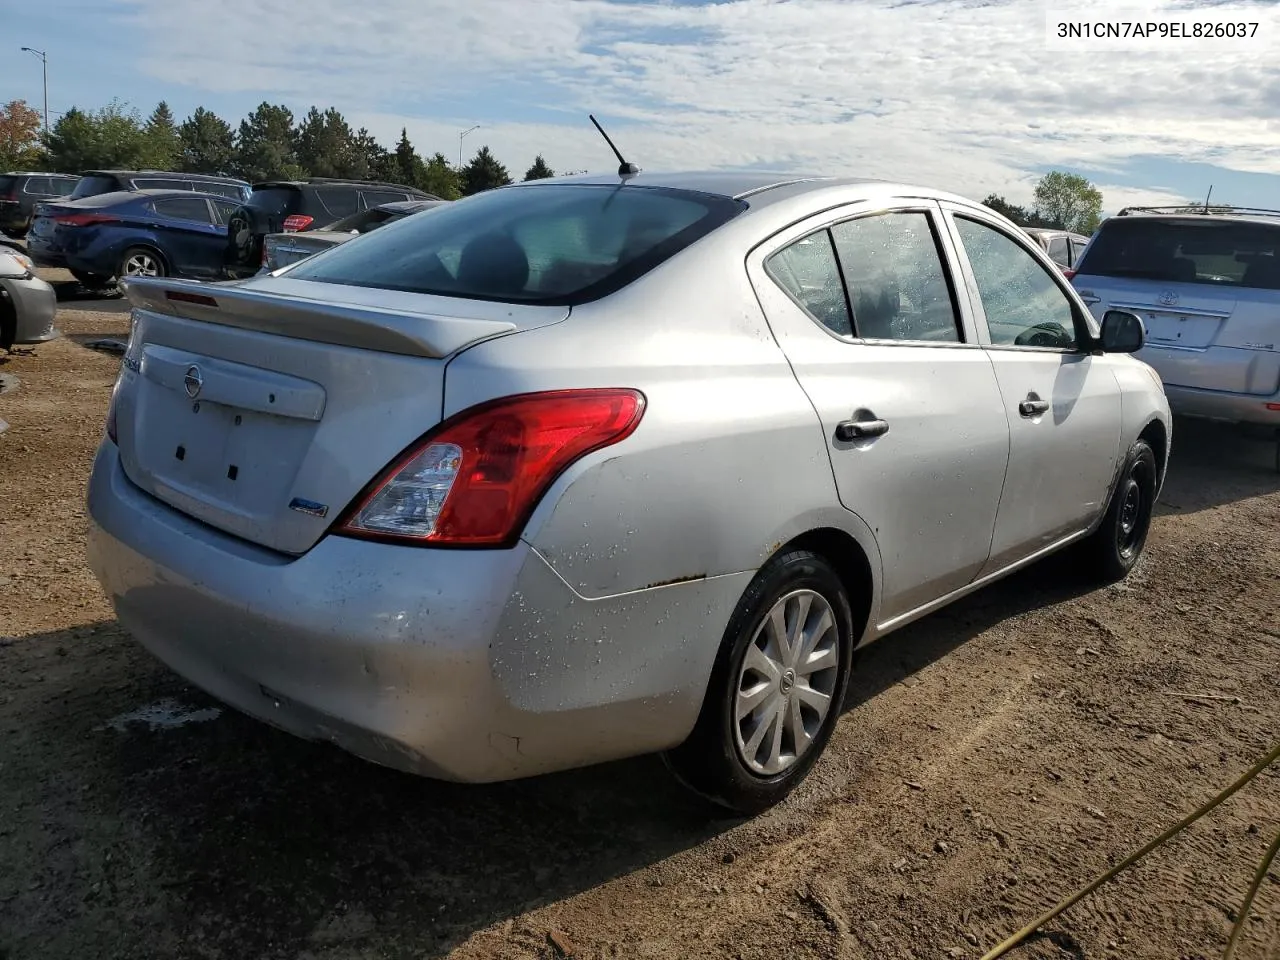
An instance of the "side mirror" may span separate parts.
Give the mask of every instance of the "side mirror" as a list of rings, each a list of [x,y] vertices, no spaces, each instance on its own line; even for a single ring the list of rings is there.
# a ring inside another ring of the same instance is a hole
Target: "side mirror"
[[[1145,330],[1141,319],[1137,314],[1124,310],[1109,310],[1103,315],[1099,345],[1105,353],[1134,353],[1142,349],[1145,343]]]

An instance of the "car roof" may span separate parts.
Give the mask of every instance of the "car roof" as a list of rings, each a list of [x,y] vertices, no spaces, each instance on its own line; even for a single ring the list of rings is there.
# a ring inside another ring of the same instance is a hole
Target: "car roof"
[[[325,185],[382,188],[395,189],[420,194],[425,199],[441,199],[428,194],[413,186],[391,182],[342,178],[320,178],[291,179],[280,179],[257,181],[252,184],[254,189],[262,187],[295,187]]]
[[[450,203],[446,200],[422,199],[412,199],[414,200],[392,201],[376,205],[375,209],[393,213],[412,212],[429,207]]]
[[[1239,207],[1221,207],[1205,212],[1184,208],[1132,207],[1123,209],[1110,219],[1142,219],[1189,222],[1221,221],[1250,223],[1272,226],[1280,226],[1280,211],[1259,208]]]
[[[247,182],[234,178],[216,175],[147,169],[94,169],[81,172],[80,176],[134,176],[138,175],[157,176],[214,182],[242,184]]]
[[[967,197],[934,188],[913,184],[866,177],[840,176],[750,171],[691,171],[642,173],[627,178],[625,184],[697,192],[738,200],[750,199],[750,207],[757,210],[774,204],[821,192],[844,193],[850,187],[866,187],[868,192],[885,193],[901,196],[954,202],[971,208],[982,207],[977,202]],[[619,185],[620,181],[617,173],[557,177],[519,183],[502,189],[525,189],[551,184]]]
[[[51,177],[63,179],[78,179],[77,175],[37,171],[0,171],[0,177],[30,177],[34,176],[43,177]]]

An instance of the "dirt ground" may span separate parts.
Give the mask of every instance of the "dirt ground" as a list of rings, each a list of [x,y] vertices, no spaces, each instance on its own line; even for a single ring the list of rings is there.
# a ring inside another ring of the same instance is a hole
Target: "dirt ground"
[[[97,335],[124,335],[128,319],[67,301],[59,320],[68,337],[0,363],[22,383],[0,400],[10,430],[0,435],[0,958],[242,958],[292,960],[581,957],[724,958],[974,958],[1233,780],[1276,742],[1280,707],[1280,475],[1270,469],[1272,449],[1204,426],[1176,425],[1173,463],[1145,560],[1125,584],[1083,593],[1063,563],[1050,561],[915,625],[872,649],[861,662],[849,706],[825,759],[791,801],[753,821],[706,822],[650,758],[501,786],[462,787],[409,778],[277,732],[216,705],[155,662],[118,627],[83,561],[83,490],[118,360],[80,345]],[[1280,770],[1273,769],[1189,832],[1081,904],[1015,957],[1220,957],[1235,909],[1280,820]],[[1260,896],[1240,960],[1280,959],[1280,881],[1274,869]]]

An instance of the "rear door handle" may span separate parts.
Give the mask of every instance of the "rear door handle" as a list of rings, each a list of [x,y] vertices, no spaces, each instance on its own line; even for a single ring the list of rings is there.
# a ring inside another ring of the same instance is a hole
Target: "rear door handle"
[[[1045,413],[1050,409],[1050,405],[1049,401],[1040,399],[1036,394],[1033,393],[1028,395],[1027,399],[1019,403],[1018,408],[1020,416],[1024,418],[1033,418],[1041,415]]]
[[[880,419],[870,419],[868,420],[848,420],[840,422],[836,427],[835,432],[836,439],[843,442],[847,442],[884,436],[890,430],[887,421]]]

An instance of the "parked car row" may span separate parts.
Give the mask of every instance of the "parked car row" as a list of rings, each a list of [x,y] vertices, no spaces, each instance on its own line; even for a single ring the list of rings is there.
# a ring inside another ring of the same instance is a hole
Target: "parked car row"
[[[277,230],[290,235],[350,219],[353,225],[341,227],[341,239],[350,239],[349,230],[366,231],[379,223],[404,214],[404,210],[381,210],[392,202],[436,205],[445,202],[409,187],[374,182],[325,180],[262,183],[242,189],[233,182],[217,190],[212,178],[191,179],[185,187],[163,189],[144,185],[150,180],[98,172],[82,179],[74,192],[64,200],[42,202],[27,235],[28,252],[40,266],[68,268],[81,284],[103,288],[121,277],[166,276],[213,280],[250,276],[260,271],[267,260],[266,237]],[[295,247],[285,258],[290,263],[311,250],[342,241],[331,233]],[[193,190],[191,185],[202,185],[209,189]]]

